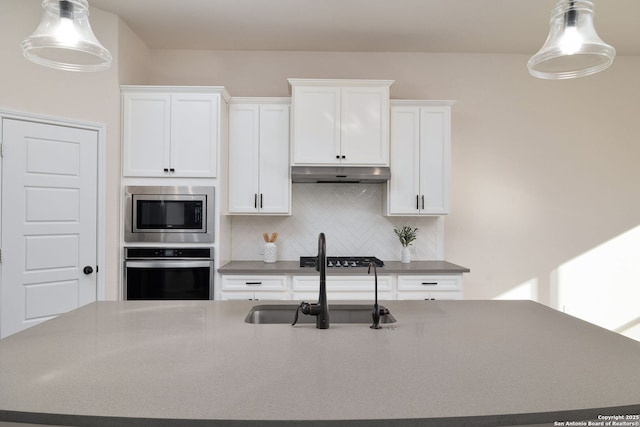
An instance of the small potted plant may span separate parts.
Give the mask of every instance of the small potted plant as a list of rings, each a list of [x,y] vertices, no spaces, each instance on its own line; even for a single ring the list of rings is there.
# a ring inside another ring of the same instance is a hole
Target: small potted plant
[[[411,259],[409,246],[417,237],[418,227],[403,226],[401,227],[395,227],[394,230],[395,233],[398,237],[402,246],[401,259],[401,263],[409,263]]]

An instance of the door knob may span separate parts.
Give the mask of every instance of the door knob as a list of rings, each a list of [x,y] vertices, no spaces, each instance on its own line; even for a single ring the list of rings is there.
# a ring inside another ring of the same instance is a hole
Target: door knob
[[[90,266],[85,266],[83,269],[83,273],[87,275],[92,274],[93,272],[93,268]]]

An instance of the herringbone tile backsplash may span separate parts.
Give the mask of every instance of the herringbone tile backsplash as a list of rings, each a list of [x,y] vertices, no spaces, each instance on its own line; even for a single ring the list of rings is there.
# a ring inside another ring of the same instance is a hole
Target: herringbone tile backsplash
[[[311,256],[317,254],[317,239],[320,232],[326,233],[327,254],[331,256],[375,256],[383,260],[400,260],[401,246],[393,230],[394,226],[408,225],[420,228],[414,245],[415,251],[411,259],[420,260],[443,259],[443,219],[436,217],[386,217],[382,215],[383,209],[382,203],[383,184],[293,184],[292,195],[293,216],[232,216],[232,260],[263,260],[263,232],[278,232],[278,260],[298,260],[301,255]]]

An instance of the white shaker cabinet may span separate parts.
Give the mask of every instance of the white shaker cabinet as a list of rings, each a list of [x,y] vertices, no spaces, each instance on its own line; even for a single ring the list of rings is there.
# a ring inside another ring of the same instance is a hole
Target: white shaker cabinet
[[[393,81],[387,80],[370,80],[288,79],[292,89],[292,165],[378,165],[387,166],[389,162],[389,89]]]
[[[289,98],[261,99],[233,98],[230,105],[229,119],[229,214],[291,214],[291,186],[289,160],[289,106],[290,102]]]
[[[397,281],[397,296],[399,300],[413,300],[417,299],[434,300],[457,300],[463,298],[462,279],[462,275],[399,275]]]
[[[217,177],[218,147],[225,117],[228,95],[222,87],[170,87],[148,86],[123,86],[123,176],[132,177]]]
[[[326,278],[327,297],[330,305],[332,301],[349,300],[375,301],[375,282],[373,274],[362,276],[355,275],[343,276],[330,276]],[[294,275],[292,279],[293,300],[317,300],[319,291],[319,278],[316,276],[303,275],[299,276]],[[389,275],[380,275],[378,278],[378,300],[393,300],[393,277]]]
[[[386,214],[410,216],[419,215],[443,215],[449,213],[450,195],[450,120],[452,101],[391,101],[391,134],[390,163],[392,175],[387,185],[386,200]]]
[[[223,275],[221,279],[221,300],[286,300],[290,299],[288,289],[288,277],[285,275],[266,275],[262,276],[248,275],[243,276],[227,275]]]

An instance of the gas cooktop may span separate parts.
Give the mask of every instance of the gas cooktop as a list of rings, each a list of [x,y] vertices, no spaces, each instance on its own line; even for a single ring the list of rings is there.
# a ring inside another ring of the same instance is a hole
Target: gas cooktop
[[[374,263],[378,267],[384,267],[384,262],[375,257],[369,256],[343,257],[335,257],[327,256],[327,267],[333,268],[338,267],[342,268],[347,267],[368,267],[369,263]],[[316,263],[317,257],[313,256],[302,256],[300,259],[300,267],[316,267]]]

